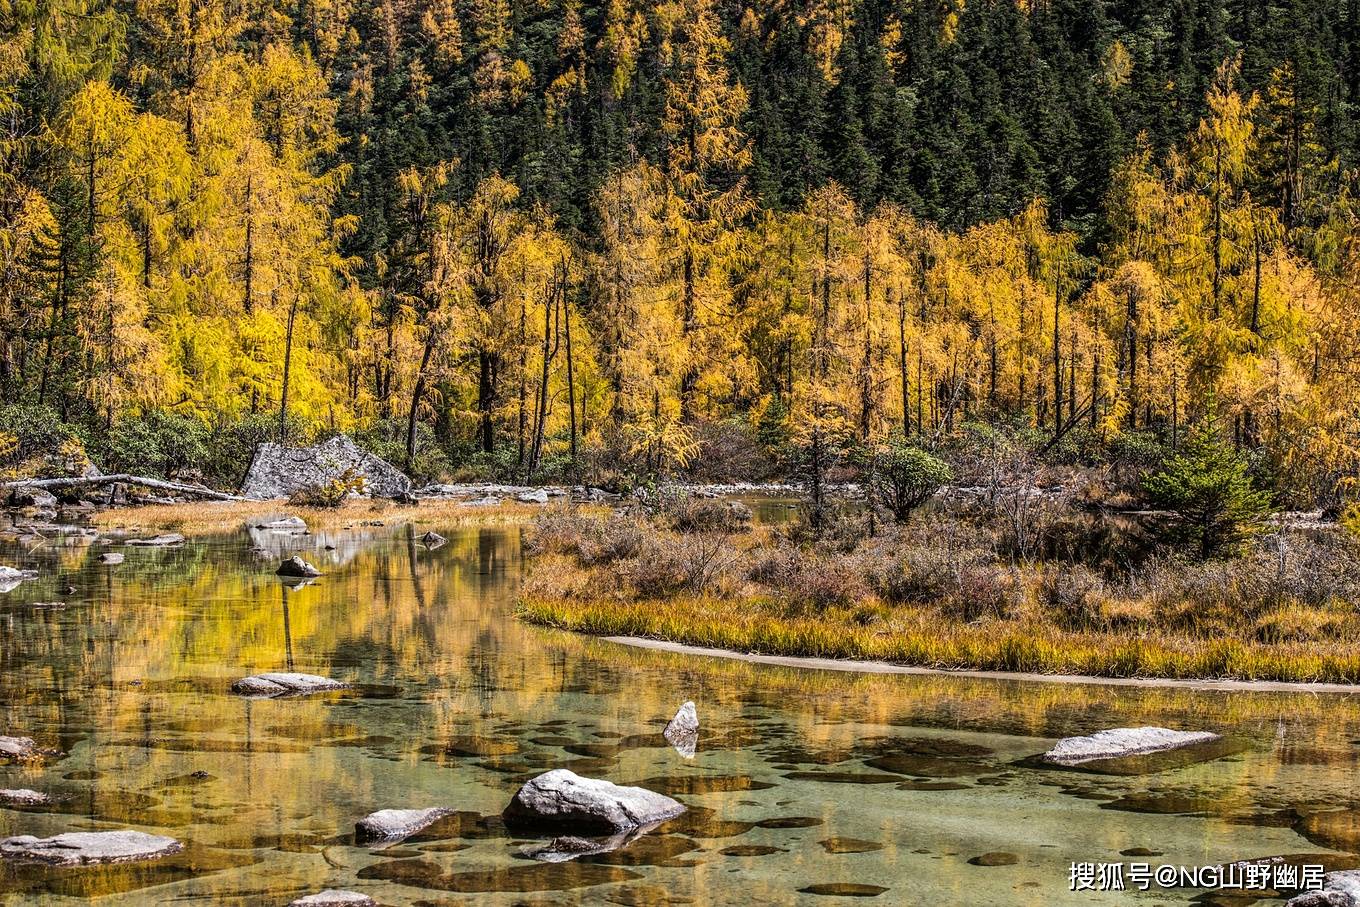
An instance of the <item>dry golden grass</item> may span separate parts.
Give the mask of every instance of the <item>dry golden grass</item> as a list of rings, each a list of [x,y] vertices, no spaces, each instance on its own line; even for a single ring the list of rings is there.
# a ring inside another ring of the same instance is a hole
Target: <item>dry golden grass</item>
[[[1121,677],[1223,679],[1301,682],[1360,683],[1360,651],[1321,642],[1262,643],[1228,638],[1206,639],[1163,633],[1070,632],[1041,622],[1005,620],[950,621],[931,608],[858,606],[828,610],[818,614],[790,614],[773,602],[756,599],[726,600],[707,597],[679,597],[655,601],[572,600],[524,596],[520,603],[520,615],[529,622],[596,635],[643,637],[751,653],[881,661],[942,669],[967,669]]]
[[[337,508],[296,507],[282,501],[266,502],[201,502],[121,508],[97,512],[92,519],[95,526],[103,530],[157,529],[177,532],[188,536],[232,531],[264,517],[297,514],[313,529],[335,528],[375,520],[385,523],[429,523],[447,527],[463,525],[508,525],[528,523],[543,509],[542,505],[505,502],[495,506],[471,506],[450,500],[428,500],[416,505],[400,504],[391,500],[349,500]]]

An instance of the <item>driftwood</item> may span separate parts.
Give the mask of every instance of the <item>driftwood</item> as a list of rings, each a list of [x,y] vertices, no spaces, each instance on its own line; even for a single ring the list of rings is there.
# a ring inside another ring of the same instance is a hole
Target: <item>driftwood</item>
[[[249,499],[200,486],[161,480],[128,474],[111,474],[98,476],[19,480],[0,483],[0,489],[94,487],[121,484],[142,486],[147,488],[221,501],[245,501]]]

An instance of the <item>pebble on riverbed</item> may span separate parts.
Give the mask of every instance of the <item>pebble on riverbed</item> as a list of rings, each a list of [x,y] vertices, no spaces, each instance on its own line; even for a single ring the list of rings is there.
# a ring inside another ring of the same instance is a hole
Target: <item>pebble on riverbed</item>
[[[676,751],[686,758],[693,758],[697,749],[699,722],[695,705],[692,701],[685,701],[663,731],[663,735]]]
[[[361,842],[372,842],[395,843],[420,831],[442,818],[452,814],[455,810],[440,807],[413,809],[383,809],[370,814],[356,823],[356,838]]]
[[[1210,732],[1185,732],[1158,727],[1111,728],[1092,735],[1062,739],[1051,749],[1039,757],[1041,761],[1057,765],[1070,766],[1100,760],[1114,759],[1160,752],[1217,741],[1221,736]]]
[[[290,902],[289,907],[376,907],[376,902],[367,895],[347,890],[327,889],[318,893],[301,897]]]

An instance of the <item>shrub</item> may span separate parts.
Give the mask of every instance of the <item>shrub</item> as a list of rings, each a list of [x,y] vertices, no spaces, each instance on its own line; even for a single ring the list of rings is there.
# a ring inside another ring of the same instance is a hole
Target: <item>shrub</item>
[[[945,484],[953,480],[953,473],[948,465],[924,450],[909,444],[899,435],[874,451],[871,457],[869,490],[874,502],[888,509],[900,524],[909,521],[912,512],[926,502]]]
[[[74,426],[62,421],[58,412],[47,406],[16,404],[0,406],[0,468],[18,473],[60,474],[75,471],[66,468],[66,462],[75,451],[79,451],[78,459],[83,463],[89,463],[84,456],[84,446],[80,431]]]
[[[371,426],[355,435],[355,441],[366,450],[384,459],[406,472],[417,481],[438,480],[452,473],[452,466],[448,454],[436,439],[432,427],[421,421],[417,426],[415,457],[409,465],[406,461],[406,440],[407,424],[405,419],[392,418],[375,421]]]
[[[663,510],[675,530],[684,533],[713,531],[727,533],[745,532],[750,528],[752,513],[750,508],[738,501],[692,496],[686,496],[663,503]]]
[[[350,495],[364,495],[367,491],[367,483],[365,477],[352,469],[348,469],[337,478],[324,483],[301,490],[290,496],[289,503],[295,506],[330,508],[338,507]]]
[[[1256,531],[1270,511],[1270,496],[1255,487],[1247,462],[1217,436],[1211,421],[1192,433],[1183,450],[1170,458],[1160,469],[1144,478],[1143,487],[1153,505],[1175,514],[1178,533],[1197,543],[1201,559],[1234,551],[1240,543]]]
[[[163,410],[149,410],[140,416],[124,418],[115,423],[108,437],[108,457],[111,468],[116,471],[156,475],[169,478],[188,470],[199,468],[209,457],[209,429],[200,419]]]

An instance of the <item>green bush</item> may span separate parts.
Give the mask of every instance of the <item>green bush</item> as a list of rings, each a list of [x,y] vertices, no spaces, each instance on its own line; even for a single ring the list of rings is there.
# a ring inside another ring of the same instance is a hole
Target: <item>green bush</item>
[[[911,513],[927,501],[944,485],[953,480],[953,472],[947,464],[926,451],[909,443],[900,436],[896,436],[872,452],[870,460],[869,493],[873,502],[889,510],[897,522],[902,523],[909,521]]]
[[[443,479],[453,471],[448,452],[437,441],[432,427],[422,422],[417,425],[415,456],[412,463],[406,464],[407,421],[401,417],[375,421],[370,427],[354,435],[355,442],[370,452],[386,460],[409,475],[418,482]]]
[[[1243,541],[1257,530],[1271,510],[1270,494],[1257,488],[1250,473],[1248,462],[1217,436],[1213,423],[1209,422],[1192,432],[1181,451],[1170,457],[1161,467],[1144,478],[1142,487],[1154,507],[1172,512],[1176,518],[1175,533],[1197,543],[1202,558],[1235,551]]]
[[[125,417],[114,424],[106,442],[110,470],[168,477],[184,470],[201,468],[208,459],[210,433],[207,426],[198,419],[160,410],[151,410],[138,417]]]
[[[78,428],[63,421],[57,411],[47,406],[20,404],[0,405],[0,466],[12,467],[36,457],[57,455],[70,447],[72,442],[83,446],[84,440]]]

